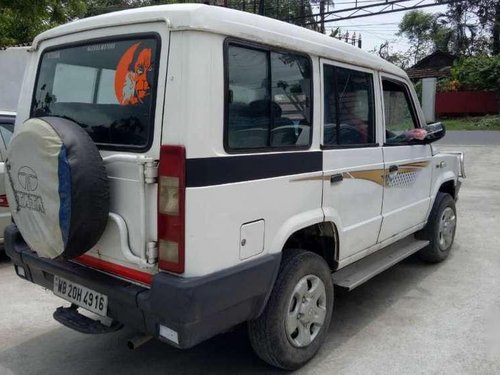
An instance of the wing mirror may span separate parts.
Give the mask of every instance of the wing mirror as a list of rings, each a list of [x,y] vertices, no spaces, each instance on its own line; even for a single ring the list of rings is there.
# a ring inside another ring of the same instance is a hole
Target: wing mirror
[[[424,140],[424,143],[431,143],[436,141],[444,137],[446,133],[446,130],[444,125],[440,122],[436,122],[436,123],[429,124],[424,127],[424,128],[427,132],[427,134]]]

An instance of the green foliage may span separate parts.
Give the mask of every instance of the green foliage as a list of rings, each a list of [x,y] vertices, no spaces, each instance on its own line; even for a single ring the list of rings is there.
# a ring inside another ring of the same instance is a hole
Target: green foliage
[[[448,3],[446,13],[438,16],[441,22],[446,23],[453,31],[451,43],[454,54],[472,54],[491,53],[494,55],[500,54],[500,1],[496,0],[462,0]],[[444,2],[444,0],[437,0],[437,2]]]
[[[0,0],[0,46],[26,43],[30,43],[36,35],[46,30],[73,20],[115,11],[143,6],[191,2],[207,2],[214,5],[217,0],[192,0],[188,1],[180,0],[35,0]],[[286,20],[315,29],[317,25],[310,23],[313,21],[310,1],[286,0],[282,1],[266,2],[264,12],[266,16]],[[229,7],[257,14],[259,10],[259,1],[249,0],[226,0]]]
[[[411,46],[411,53],[413,56],[414,64],[430,52],[432,31],[435,23],[434,15],[418,10],[412,11],[405,14],[400,23],[399,26],[398,36],[403,36],[407,38]]]
[[[4,45],[24,43],[29,43],[38,33],[63,23],[65,23],[79,17],[86,9],[85,1],[81,0],[39,0],[35,1],[25,0],[18,0],[14,1],[4,0],[0,0],[0,45]]]
[[[402,69],[406,69],[411,66],[411,56],[407,53],[401,52],[397,52],[389,45],[389,41],[385,41],[385,42],[371,50],[369,52],[377,55],[391,63],[401,68]]]
[[[468,117],[459,118],[451,119],[444,119],[443,122],[447,130],[495,130],[500,131],[500,115],[486,115],[488,116]]]
[[[459,86],[456,88],[462,91],[480,91],[484,90],[493,91],[498,91],[500,87],[500,55],[491,57],[489,56],[482,56],[462,58],[455,63],[451,70],[451,77],[450,82],[457,81]]]

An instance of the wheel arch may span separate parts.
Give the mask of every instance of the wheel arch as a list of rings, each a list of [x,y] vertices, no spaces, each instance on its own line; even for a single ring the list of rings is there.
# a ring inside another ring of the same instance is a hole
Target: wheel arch
[[[338,255],[339,245],[338,232],[335,223],[328,221],[321,221],[301,228],[290,234],[283,246],[282,251],[284,252],[290,249],[294,249],[299,248],[310,251],[319,255],[325,260],[332,271],[338,267]]]

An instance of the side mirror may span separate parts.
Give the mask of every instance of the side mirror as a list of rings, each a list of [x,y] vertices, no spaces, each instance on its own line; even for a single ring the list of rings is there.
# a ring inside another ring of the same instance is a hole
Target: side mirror
[[[436,122],[436,123],[429,124],[424,127],[424,128],[427,132],[427,134],[424,140],[424,143],[431,143],[436,141],[444,137],[446,133],[446,130],[444,125],[440,122]]]

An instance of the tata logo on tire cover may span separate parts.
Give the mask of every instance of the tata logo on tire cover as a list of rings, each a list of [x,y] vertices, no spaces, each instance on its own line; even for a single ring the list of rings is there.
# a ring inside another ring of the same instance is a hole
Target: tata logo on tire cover
[[[37,189],[38,185],[38,178],[35,171],[31,168],[27,166],[24,166],[19,169],[18,174],[18,179],[19,183],[24,190],[29,191],[33,191]]]
[[[27,192],[16,190],[15,193],[17,197],[17,203],[19,206],[19,208],[24,208],[45,214],[45,211],[43,203],[42,197],[38,195],[30,193],[36,190],[38,186],[38,178],[36,172],[31,168],[27,166],[22,166],[18,171],[17,177],[21,188]]]

